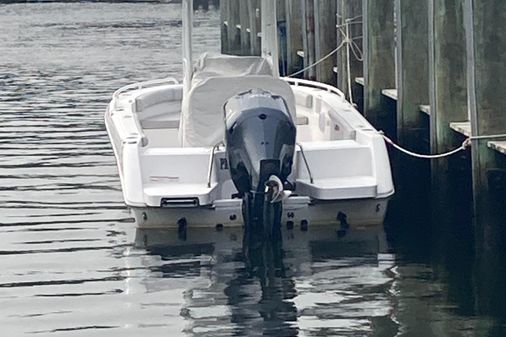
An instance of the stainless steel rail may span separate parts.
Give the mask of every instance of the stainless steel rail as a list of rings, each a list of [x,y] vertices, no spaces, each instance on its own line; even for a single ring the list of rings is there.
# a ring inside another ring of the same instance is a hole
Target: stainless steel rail
[[[214,162],[216,152],[220,147],[220,146],[224,145],[223,142],[221,142],[217,144],[212,148],[211,156],[209,164],[208,172],[208,176],[207,187],[210,188],[211,188],[212,173],[213,172]]]
[[[292,85],[297,86],[304,86],[316,88],[331,92],[339,96],[345,100],[345,96],[343,92],[336,88],[332,86],[323,83],[312,81],[302,79],[283,77],[281,79],[285,80],[287,82]]]
[[[153,87],[165,84],[176,84],[180,83],[174,78],[170,77],[167,78],[159,79],[141,82],[131,84],[123,87],[114,92],[113,97],[115,99],[121,94],[131,90],[139,90],[145,88]]]
[[[297,143],[297,146],[299,146],[303,160],[305,164],[310,179],[310,183],[313,184],[314,182],[314,180],[308,163],[302,146],[300,143]]]

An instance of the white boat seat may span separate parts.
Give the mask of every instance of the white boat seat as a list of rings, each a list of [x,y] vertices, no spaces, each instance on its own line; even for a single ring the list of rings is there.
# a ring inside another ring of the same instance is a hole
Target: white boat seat
[[[353,140],[340,140],[328,142],[309,142],[302,145],[313,179],[312,183],[300,150],[297,149],[295,170],[296,192],[301,195],[306,195],[312,198],[322,200],[369,198],[377,196],[377,181],[374,175],[372,156],[370,148]]]
[[[181,198],[193,199],[198,197],[199,205],[209,205],[215,199],[218,185],[215,169],[211,181],[211,188],[208,187],[208,173],[210,157],[211,153],[209,149],[197,148],[190,148],[186,149],[176,148],[150,148],[143,152],[141,159],[141,167],[144,177],[144,202],[149,206],[156,207],[160,207],[162,199],[167,198],[176,199]]]
[[[135,111],[138,119],[143,129],[177,129],[179,126],[179,118],[181,110],[182,90],[182,85],[170,85],[147,89],[146,90],[148,91],[135,98]]]
[[[195,63],[192,81],[192,87],[205,80],[212,77],[244,77],[254,75],[264,75],[272,77],[273,73],[269,62],[264,58],[257,56],[241,56],[203,53]]]
[[[136,97],[135,102],[136,112],[139,114],[146,111],[149,108],[155,105],[171,102],[181,102],[183,94],[182,87],[181,85],[168,85],[166,86],[161,86],[149,89],[145,89],[146,92]]]
[[[296,181],[297,193],[310,196],[312,198],[320,200],[350,199],[371,198],[375,198],[377,195],[377,183],[375,178],[371,176],[346,176],[348,177],[316,179],[311,183],[309,179],[297,179]]]
[[[135,98],[135,110],[139,121],[143,129],[177,129],[179,126],[179,121],[181,108],[182,92],[182,85],[170,85],[147,89],[146,90],[148,91]]]
[[[180,121],[179,120],[179,116],[176,116],[176,118],[167,118],[169,117],[151,119],[147,120],[141,120],[141,125],[143,129],[178,129]]]

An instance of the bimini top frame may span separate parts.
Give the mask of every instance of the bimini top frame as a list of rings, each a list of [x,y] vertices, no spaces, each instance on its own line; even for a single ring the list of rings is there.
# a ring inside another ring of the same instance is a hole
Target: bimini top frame
[[[262,0],[261,5],[262,21],[261,25],[262,37],[262,55],[271,65],[275,77],[279,76],[277,28],[276,15],[276,1],[270,0]],[[184,93],[185,97],[191,89],[191,82],[193,74],[193,56],[192,41],[193,19],[193,9],[192,0],[182,0],[182,27],[183,31],[182,38],[183,60],[183,69],[184,77],[183,81]]]
[[[183,0],[182,3],[182,40],[183,62],[183,70],[184,76],[183,81],[184,95],[187,95],[191,87],[191,81],[193,73],[193,66],[192,43],[193,13],[193,0]]]

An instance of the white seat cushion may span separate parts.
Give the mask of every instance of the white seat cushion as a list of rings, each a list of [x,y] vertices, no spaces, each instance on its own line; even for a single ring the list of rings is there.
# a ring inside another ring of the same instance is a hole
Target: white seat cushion
[[[135,101],[136,107],[136,112],[141,113],[145,110],[150,107],[164,102],[182,101],[182,85],[168,85],[166,86],[161,86],[153,88],[146,89],[144,93],[138,96]]]
[[[200,82],[212,77],[242,77],[256,75],[261,75],[272,76],[273,74],[270,65],[266,59],[256,56],[242,56],[224,55],[220,54],[214,55],[204,53],[197,61],[194,67],[194,73],[192,79],[192,86],[196,86]]]
[[[296,179],[297,193],[302,195],[306,195],[319,200],[353,199],[366,198],[373,198],[377,196],[377,183],[375,178],[371,176],[346,176],[348,177],[319,179],[315,178],[312,184],[308,179]]]

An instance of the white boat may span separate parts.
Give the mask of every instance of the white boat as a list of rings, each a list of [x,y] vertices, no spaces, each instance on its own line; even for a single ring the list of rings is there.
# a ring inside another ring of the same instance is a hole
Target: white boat
[[[192,10],[188,0],[183,0],[183,47],[184,79],[182,85],[173,79],[163,79],[129,85],[115,92],[105,114],[106,125],[117,161],[125,203],[130,207],[139,227],[196,226],[263,226],[271,230],[272,225],[299,226],[303,229],[315,224],[343,224],[370,225],[383,223],[389,197],[394,193],[389,158],[383,138],[345,98],[342,92],[332,86],[312,81],[278,77],[278,70],[275,13],[275,1],[262,0],[263,57],[245,57],[205,54],[193,63],[191,44]]]

